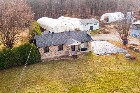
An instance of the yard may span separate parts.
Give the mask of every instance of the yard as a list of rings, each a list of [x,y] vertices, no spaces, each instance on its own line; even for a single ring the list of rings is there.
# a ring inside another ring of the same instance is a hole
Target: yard
[[[136,54],[138,57],[138,59],[133,61],[127,60],[126,60],[122,54],[117,55],[105,56],[96,56],[93,54],[88,54],[85,56],[81,56],[80,58],[76,59],[71,59],[56,61],[50,61],[33,65],[27,67],[21,83],[17,91],[17,93],[140,93],[140,54]],[[0,71],[0,93],[13,93],[13,91],[19,78],[20,72],[21,74],[22,67],[16,67],[18,68],[13,68],[6,70]]]

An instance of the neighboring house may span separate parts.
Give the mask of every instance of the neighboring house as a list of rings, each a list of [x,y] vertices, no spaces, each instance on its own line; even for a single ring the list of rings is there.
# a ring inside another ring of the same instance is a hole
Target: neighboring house
[[[57,19],[55,19],[44,17],[43,17],[37,20],[37,21],[42,28],[48,31],[56,33],[68,31],[76,31],[74,30],[84,31],[95,30],[99,29],[99,21],[93,18],[89,19],[80,19],[76,18],[64,17],[62,16]]]
[[[124,18],[124,14],[120,12],[116,12],[112,13],[106,13],[102,15],[100,21],[102,21],[106,23],[116,22],[117,21],[125,19]]]
[[[131,25],[130,30],[129,32],[131,36],[140,38],[140,20],[139,20],[135,22]]]
[[[41,55],[41,59],[47,59],[59,57],[66,56],[80,55],[79,54],[91,51],[91,43],[92,39],[90,35],[85,31],[65,31],[67,32],[59,33],[46,33],[48,34],[43,33],[40,36],[38,35],[35,36],[36,42],[36,44],[39,50]]]

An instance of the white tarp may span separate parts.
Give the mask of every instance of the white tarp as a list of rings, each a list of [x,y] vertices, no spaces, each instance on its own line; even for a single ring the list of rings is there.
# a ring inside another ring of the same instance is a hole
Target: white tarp
[[[106,41],[93,41],[91,44],[92,50],[93,50],[95,54],[100,55],[110,54],[123,53],[127,53],[127,51],[112,44]]]

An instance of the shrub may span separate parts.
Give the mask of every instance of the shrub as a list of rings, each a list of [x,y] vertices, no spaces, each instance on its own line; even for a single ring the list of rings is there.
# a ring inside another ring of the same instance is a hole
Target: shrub
[[[14,56],[15,58],[14,54],[15,55],[13,51],[10,49],[5,49],[1,52],[0,53],[0,69],[3,69],[8,68],[15,65],[14,63],[15,59]]]
[[[29,64],[27,65],[33,64],[39,62],[40,62],[40,54],[38,50],[34,44],[31,44],[27,43],[25,44],[20,46],[16,48],[10,49],[5,49],[1,52],[0,53],[0,69],[6,69],[12,67],[24,65],[26,62],[31,48],[32,48],[31,53],[29,59],[27,63]]]

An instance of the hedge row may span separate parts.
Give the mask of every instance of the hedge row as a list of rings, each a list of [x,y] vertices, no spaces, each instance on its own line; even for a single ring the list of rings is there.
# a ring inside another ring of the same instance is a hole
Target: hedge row
[[[38,50],[34,44],[31,44],[27,43],[25,44],[20,46],[16,48],[10,49],[4,49],[4,50],[0,52],[0,70],[10,68],[10,67],[21,66],[25,64],[29,54],[30,50],[31,50],[31,53],[29,59],[27,63],[28,63],[28,65],[36,63],[41,61],[40,56],[40,54]],[[31,48],[31,46],[32,47],[32,51]]]

